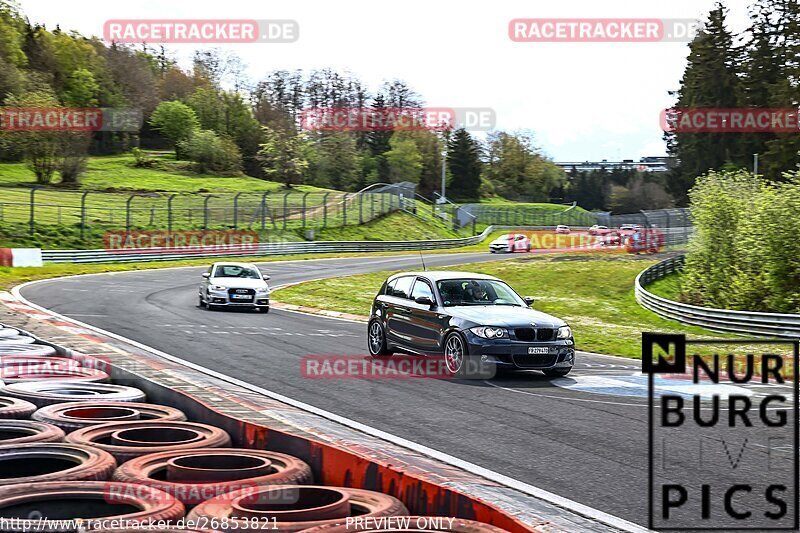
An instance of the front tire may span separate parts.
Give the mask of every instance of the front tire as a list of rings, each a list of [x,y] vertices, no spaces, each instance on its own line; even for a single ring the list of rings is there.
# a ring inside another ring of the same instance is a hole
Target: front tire
[[[198,307],[203,308],[206,306],[206,305],[201,295],[197,298],[199,299]]]
[[[368,326],[368,347],[370,355],[375,358],[387,357],[394,354],[388,349],[386,338],[385,329],[379,320],[375,319],[370,322]]]

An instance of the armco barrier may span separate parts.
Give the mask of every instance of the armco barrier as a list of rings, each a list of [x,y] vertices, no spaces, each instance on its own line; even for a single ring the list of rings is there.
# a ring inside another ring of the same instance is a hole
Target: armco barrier
[[[57,349],[60,355],[74,358],[88,368],[99,362],[109,371],[115,383],[133,385],[145,392],[149,402],[179,408],[189,419],[226,430],[236,447],[269,450],[294,456],[311,466],[316,484],[374,490],[399,498],[412,514],[458,517],[488,523],[513,533],[536,532],[556,533],[577,531],[608,533],[617,531],[642,532],[647,530],[631,523],[534,488],[495,474],[471,471],[467,463],[457,464],[410,443],[392,441],[388,436],[356,423],[349,424],[330,413],[324,413],[308,406],[294,405],[291,400],[238,381],[101,331],[22,302],[10,294],[0,292],[0,322],[24,329],[41,339],[58,339]]]
[[[702,307],[669,300],[651,293],[645,289],[646,285],[664,277],[679,270],[684,263],[684,256],[680,255],[661,262],[648,268],[639,274],[635,281],[635,294],[640,305],[664,317],[714,330],[763,336],[795,339],[800,337],[800,315],[730,310]]]
[[[211,251],[201,249],[193,250],[171,251],[167,249],[153,248],[145,252],[141,250],[130,251],[97,249],[91,250],[42,250],[43,261],[51,263],[88,263],[161,261],[197,258],[202,257],[260,257],[274,255],[286,255],[320,253],[411,251],[439,249],[449,249],[477,244],[483,241],[494,232],[510,230],[552,230],[552,227],[532,226],[489,226],[481,233],[472,237],[431,240],[399,241],[323,241],[301,242],[275,242],[261,243],[244,251],[240,245],[232,245],[216,247]],[[684,243],[689,233],[685,228],[670,228],[666,233],[665,244],[671,245]]]

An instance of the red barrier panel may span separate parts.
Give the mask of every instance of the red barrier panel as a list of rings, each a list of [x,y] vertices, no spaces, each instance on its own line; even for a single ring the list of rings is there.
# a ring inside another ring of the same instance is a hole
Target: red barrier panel
[[[13,266],[13,259],[12,250],[8,248],[0,248],[0,266]]]

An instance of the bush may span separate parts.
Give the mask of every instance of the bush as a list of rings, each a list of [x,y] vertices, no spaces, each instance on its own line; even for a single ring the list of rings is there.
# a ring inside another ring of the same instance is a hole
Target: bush
[[[241,154],[237,146],[232,140],[217,136],[212,130],[203,130],[193,133],[187,140],[179,142],[180,150],[188,160],[193,162],[195,171],[201,173],[209,172],[228,173],[234,173],[239,171],[241,167]]]
[[[134,166],[138,168],[150,168],[155,166],[155,160],[146,152],[135,146],[131,151],[134,158]]]
[[[795,313],[800,312],[800,264],[797,260],[800,248],[800,174],[789,175],[787,182],[773,183],[757,178],[743,171],[733,172],[713,172],[700,178],[689,194],[696,233],[690,245],[682,280],[682,300],[696,304],[738,310]]]

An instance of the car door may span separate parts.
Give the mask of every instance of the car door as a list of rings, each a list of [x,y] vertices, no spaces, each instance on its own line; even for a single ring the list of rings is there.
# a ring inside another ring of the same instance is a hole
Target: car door
[[[409,346],[411,339],[410,331],[411,315],[411,302],[410,297],[412,288],[415,278],[414,276],[401,276],[390,286],[392,292],[386,295],[386,337],[389,342],[405,346]]]
[[[423,277],[417,277],[414,283],[409,304],[411,308],[410,334],[414,343],[411,347],[422,352],[430,354],[439,351],[439,341],[441,334],[441,328],[439,322],[438,304],[431,283]],[[415,299],[420,297],[428,297],[434,302],[433,306],[416,303]]]

